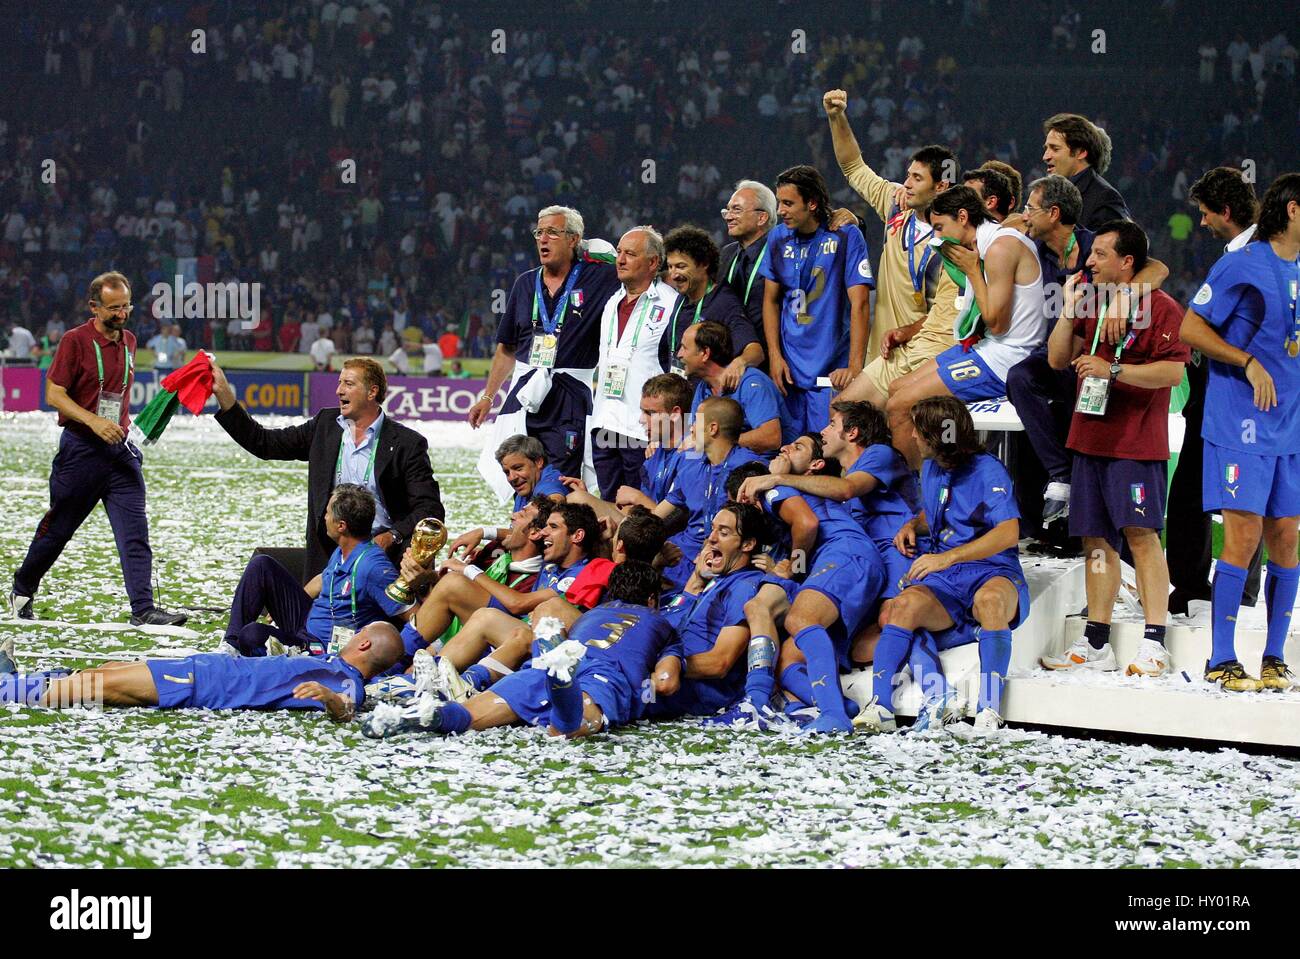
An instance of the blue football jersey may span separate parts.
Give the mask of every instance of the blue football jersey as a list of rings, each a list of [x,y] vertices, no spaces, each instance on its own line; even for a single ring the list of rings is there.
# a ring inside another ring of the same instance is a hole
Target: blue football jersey
[[[540,571],[533,587],[533,592],[551,588],[561,595],[567,592],[577,577],[589,563],[589,558],[582,558],[569,568],[562,568],[556,563],[546,563]]]
[[[568,638],[588,646],[583,662],[588,669],[594,666],[618,668],[634,689],[639,689],[658,661],[669,656],[682,657],[682,648],[674,628],[663,615],[644,606],[615,601],[608,601],[583,614],[568,631]]]
[[[1000,523],[1020,516],[1009,476],[1003,464],[989,453],[979,453],[960,469],[950,472],[931,459],[924,462],[921,481],[922,501],[930,531],[930,552],[943,552],[979,538]],[[1018,548],[1013,546],[981,562],[1011,564],[1019,571]]]
[[[664,617],[676,630],[680,638],[683,657],[687,657],[711,651],[719,635],[726,628],[748,623],[743,605],[757,594],[765,575],[756,569],[746,568],[711,581],[700,595],[680,594],[664,612]],[[747,666],[746,657],[742,654],[727,675],[719,679],[683,679],[680,692],[671,698],[683,711],[693,714],[706,714],[735,701],[743,692]]]
[[[1227,343],[1252,354],[1275,382],[1278,406],[1264,412],[1254,407],[1253,390],[1241,368],[1210,360],[1202,437],[1218,446],[1241,452],[1266,455],[1288,455],[1300,452],[1300,357],[1288,354],[1287,343],[1300,335],[1300,260],[1286,261],[1277,256],[1268,242],[1254,242],[1219,259],[1191,303],[1191,309],[1213,326]]]
[[[778,485],[764,495],[764,505],[774,518],[779,519],[779,506],[786,500],[798,496],[806,502],[818,521],[818,534],[813,556],[807,558],[807,569],[811,571],[817,564],[817,557],[825,549],[836,549],[858,555],[876,556],[877,551],[874,545],[855,518],[848,503],[842,503],[812,494],[801,492],[790,487]]]
[[[850,339],[850,307],[847,291],[851,285],[875,286],[866,243],[857,226],[847,226],[833,232],[821,226],[809,237],[804,237],[782,224],[770,230],[761,275],[780,284],[783,290],[780,330],[782,351],[796,385],[803,389],[815,388],[817,379],[847,365]]]
[[[687,529],[673,537],[673,542],[681,548],[687,559],[694,559],[701,545],[709,534],[714,516],[726,501],[726,481],[732,470],[748,462],[763,461],[761,457],[746,448],[734,446],[723,461],[715,466],[702,454],[692,453],[682,454],[674,483],[665,499],[674,506],[689,510]]]
[[[796,439],[785,403],[771,378],[756,368],[747,366],[735,391],[720,394],[738,401],[744,416],[742,432],[747,432],[760,426],[772,419],[778,419],[780,426],[782,444],[788,443]],[[702,379],[696,387],[690,412],[690,420],[694,420],[699,407],[705,400],[714,397],[710,384]]]
[[[532,492],[528,497],[516,493],[513,502],[513,510],[517,512],[522,509],[533,496],[549,496],[556,494],[567,496],[569,490],[560,480],[560,472],[553,466],[549,464],[544,467]]]
[[[334,625],[357,630],[376,620],[393,618],[407,608],[386,595],[385,590],[399,575],[380,547],[367,543],[354,549],[346,561],[337,547],[322,573],[322,592],[313,602],[306,621],[306,630],[317,639],[328,644]]]
[[[337,656],[325,658],[305,656],[285,657],[233,657],[217,653],[190,656],[193,669],[194,696],[193,705],[198,708],[219,709],[294,709],[323,710],[325,705],[314,700],[294,699],[293,690],[302,683],[316,682],[351,699],[358,706],[364,698],[364,681],[358,670]]]
[[[680,451],[659,446],[641,465],[641,491],[657,503],[665,499],[675,480],[681,460]]]
[[[898,531],[917,511],[920,501],[915,477],[901,454],[890,444],[874,444],[866,449],[845,473],[863,472],[875,478],[879,484],[865,496],[853,498],[848,502],[856,520],[872,539],[878,548],[883,550],[891,544]]]

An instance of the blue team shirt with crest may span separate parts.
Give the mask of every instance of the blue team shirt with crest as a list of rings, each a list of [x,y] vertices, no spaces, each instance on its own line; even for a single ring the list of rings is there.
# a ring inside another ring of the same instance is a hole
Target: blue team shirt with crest
[[[1219,259],[1191,303],[1191,309],[1205,320],[1229,344],[1252,354],[1271,376],[1275,384],[1278,406],[1265,412],[1254,407],[1254,391],[1241,368],[1210,360],[1202,436],[1217,446],[1255,455],[1287,455],[1300,453],[1300,357],[1291,357],[1286,350],[1287,338],[1300,333],[1300,260],[1287,261],[1277,256],[1268,242],[1256,241]]]
[[[1002,522],[1020,517],[1010,478],[1003,464],[989,453],[979,453],[959,469],[949,472],[933,460],[925,460],[921,480],[922,503],[930,530],[930,552],[943,552],[977,539]],[[1006,567],[1020,573],[1017,545],[1013,545],[1005,550],[979,562]]]
[[[334,625],[357,630],[374,621],[393,618],[407,608],[386,595],[385,589],[398,577],[398,572],[381,549],[371,542],[354,548],[350,556],[344,561],[340,548],[336,549],[321,574],[321,593],[313,602],[306,621],[306,630],[317,639],[328,644]],[[354,588],[356,605],[355,617],[353,613],[353,592]]]
[[[849,505],[855,518],[880,550],[884,550],[892,543],[902,525],[915,515],[920,501],[915,477],[902,455],[891,444],[878,443],[867,447],[846,473],[862,472],[876,478],[878,485],[864,496],[851,498]]]
[[[795,383],[801,389],[814,389],[818,378],[847,365],[850,339],[850,305],[846,289],[856,285],[875,287],[866,243],[858,227],[850,225],[833,232],[821,225],[810,237],[804,237],[782,224],[771,229],[767,241],[767,254],[760,271],[762,277],[779,283],[783,289],[780,324],[781,348]]]

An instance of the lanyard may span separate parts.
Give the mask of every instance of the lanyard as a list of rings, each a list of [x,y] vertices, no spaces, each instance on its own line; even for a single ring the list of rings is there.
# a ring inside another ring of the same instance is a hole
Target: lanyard
[[[91,339],[95,350],[98,371],[99,389],[103,392],[105,374],[102,351],[98,341]],[[127,351],[123,341],[124,358],[123,393],[126,392],[129,377],[133,364],[131,354]]]
[[[685,301],[684,296],[679,296],[673,315],[671,323],[670,340],[674,353],[680,344],[676,337],[677,322],[682,306]],[[714,289],[714,284],[709,281],[704,294],[696,305],[692,324],[699,323],[704,301]]]
[[[380,433],[382,429],[382,420],[380,420],[371,439],[371,448],[369,454],[367,467],[361,484],[365,486],[370,485],[379,442]],[[335,479],[336,485],[341,481],[343,468],[343,455],[346,442],[346,431],[341,438],[336,466]]]
[[[1073,229],[1061,258],[1060,265],[1062,269],[1068,269],[1068,261],[1071,253],[1077,244],[1077,236]]]
[[[934,233],[933,226],[924,236],[916,237],[915,218],[907,227],[903,242],[908,254],[908,267],[913,287],[916,292],[921,292],[928,262],[935,250],[928,245],[928,240]],[[918,244],[922,244],[925,248],[918,266],[915,259],[915,252]]]
[[[541,328],[544,333],[558,335],[567,316],[567,310],[570,300],[570,296],[578,278],[582,265],[578,261],[574,266],[566,280],[561,296],[560,306],[553,318],[546,309],[542,279],[543,268],[539,267],[535,277],[535,292],[531,317],[534,328],[538,327],[539,314],[541,319]]]
[[[362,559],[372,544],[368,541],[359,550],[354,560],[350,576],[350,588],[351,618],[354,628],[357,620],[357,594],[356,583]],[[328,594],[330,598],[331,621],[333,621],[334,582],[338,566],[330,570],[330,580],[328,588]]]
[[[747,304],[754,281],[767,253],[767,247],[766,238],[764,238],[763,247],[750,273],[745,289],[743,304]],[[728,271],[727,283],[731,284],[735,271],[736,264],[740,260],[743,250],[739,249]]]
[[[1290,281],[1290,296],[1287,295],[1287,285],[1283,271],[1282,260],[1272,251],[1271,244],[1268,251],[1272,254],[1274,273],[1282,303],[1290,313],[1290,327],[1284,343],[1288,355],[1293,358],[1300,356],[1300,259],[1289,264],[1295,268],[1297,276]]]
[[[638,320],[636,329],[629,349],[635,351],[649,306],[649,288],[641,294],[640,308],[638,312]],[[614,348],[619,337],[618,330],[617,315],[615,315],[614,321],[611,325],[609,345]]]
[[[702,310],[705,300],[714,288],[714,284],[711,282],[707,285],[705,293],[695,307],[693,323],[699,323]]]
[[[1099,341],[1100,332],[1106,316],[1107,304],[1103,304],[1101,308],[1095,331],[1090,354],[1095,355]],[[1117,344],[1115,352],[1114,362],[1118,363],[1125,345],[1129,343],[1129,337],[1126,336],[1124,340]],[[1133,301],[1128,322],[1131,326],[1137,313],[1137,304]]]

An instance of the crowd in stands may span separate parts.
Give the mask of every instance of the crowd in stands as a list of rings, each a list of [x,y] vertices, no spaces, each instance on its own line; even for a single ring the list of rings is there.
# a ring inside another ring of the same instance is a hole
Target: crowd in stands
[[[932,0],[899,17],[878,1],[846,10],[834,34],[808,29],[805,48],[763,22],[700,12],[696,30],[608,31],[582,14],[560,27],[525,6],[510,10],[501,51],[485,29],[452,6],[425,2],[308,0],[274,5],[186,0],[142,6],[104,4],[71,18],[56,8],[29,7],[14,22],[8,70],[32,95],[12,98],[0,118],[0,322],[52,340],[84,312],[77,293],[104,268],[122,269],[145,290],[181,271],[190,279],[261,283],[262,325],[250,331],[237,320],[178,319],[189,347],[311,352],[313,322],[339,352],[391,356],[400,344],[412,358],[454,328],[460,356],[490,355],[501,294],[529,264],[528,230],[539,207],[554,201],[588,210],[589,235],[616,238],[635,223],[696,223],[722,237],[718,208],[759,151],[825,168],[832,160],[818,109],[821,90],[840,85],[850,91],[848,112],[887,177],[898,178],[910,153],[923,142],[947,142],[961,156],[997,157],[1034,178],[1037,132],[1014,111],[983,110],[994,77],[962,31],[978,24],[994,50],[1017,44],[1002,2]],[[1182,89],[1188,111],[1181,116],[1118,103],[1095,119],[1127,147],[1111,176],[1173,270],[1171,289],[1185,295],[1213,258],[1215,248],[1192,231],[1185,189],[1200,169],[1274,148],[1295,127],[1295,51],[1282,32],[1270,31],[1253,45],[1227,32],[1206,41],[1180,74],[1202,82]],[[1077,9],[1038,2],[1016,12],[1025,39],[1018,66],[1047,70],[1088,57],[1088,27]],[[141,295],[133,323],[145,343],[159,331],[148,298]],[[1219,48],[1232,84],[1213,83]],[[643,14],[662,18],[667,5],[652,2]],[[344,176],[343,161],[355,161],[355,179]],[[1191,125],[1188,114],[1222,119]]]

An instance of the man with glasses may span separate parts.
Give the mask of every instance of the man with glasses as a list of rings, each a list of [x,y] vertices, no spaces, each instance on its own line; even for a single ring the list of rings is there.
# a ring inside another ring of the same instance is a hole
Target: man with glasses
[[[132,613],[131,625],[182,625],[188,617],[155,607],[152,589],[152,559],[145,506],[145,491],[140,450],[125,441],[130,424],[128,407],[134,371],[135,334],[125,329],[133,309],[129,281],[122,273],[110,272],[94,277],[89,286],[90,321],[64,334],[46,378],[46,404],[57,411],[59,425],[65,427],[50,474],[50,507],[40,521],[24,562],[14,574],[9,605],[18,618],[34,620],[33,599],[46,572],[53,566],[65,546],[98,503],[103,502],[114,533]]]
[[[763,306],[764,284],[758,270],[766,250],[766,236],[776,221],[776,198],[771,189],[755,180],[740,180],[724,209],[720,211],[732,241],[723,248],[720,255],[720,278],[741,301],[746,317],[757,335],[763,328]]]
[[[522,433],[538,438],[546,448],[549,461],[564,475],[578,476],[583,462],[586,421],[594,406],[591,383],[599,358],[599,326],[605,304],[620,287],[612,260],[590,254],[583,244],[584,220],[575,209],[554,205],[540,210],[534,234],[540,266],[516,277],[497,331],[497,347],[483,394],[467,415],[471,427],[478,428],[486,421],[496,394],[509,377],[511,386],[478,468],[490,485],[507,495],[500,487],[500,470],[491,454],[507,436]]]

